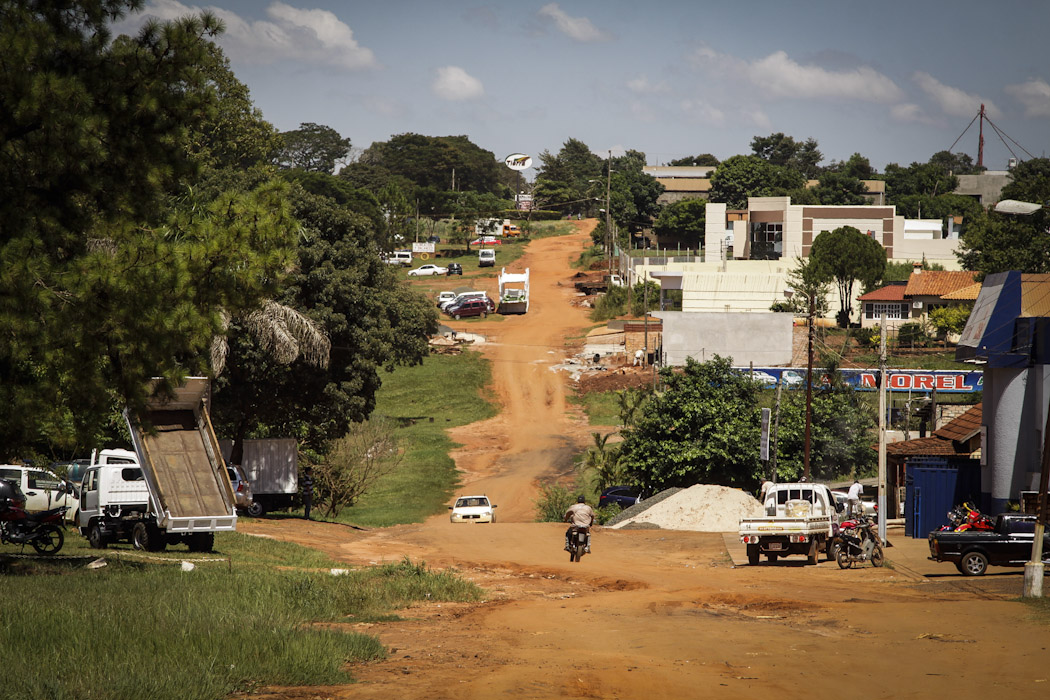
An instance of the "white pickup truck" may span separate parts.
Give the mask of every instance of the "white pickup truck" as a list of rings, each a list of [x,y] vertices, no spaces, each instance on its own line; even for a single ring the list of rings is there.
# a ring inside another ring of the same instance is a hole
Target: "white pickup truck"
[[[816,564],[821,550],[825,551],[829,560],[834,558],[838,544],[838,510],[834,497],[826,485],[813,483],[785,483],[772,485],[766,492],[763,504],[766,513],[765,517],[741,519],[739,526],[741,542],[746,544],[749,564],[756,565],[763,553],[772,562],[783,556],[800,554],[807,556],[809,564]]]

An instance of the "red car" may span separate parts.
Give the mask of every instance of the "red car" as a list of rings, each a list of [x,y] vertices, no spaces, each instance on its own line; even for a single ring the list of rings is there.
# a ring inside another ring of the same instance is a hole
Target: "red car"
[[[495,303],[487,297],[473,298],[467,299],[456,305],[450,306],[445,312],[457,320],[461,318],[475,316],[485,317],[487,314],[495,311]]]
[[[470,242],[470,245],[500,245],[503,243],[500,239],[493,236],[482,236]]]

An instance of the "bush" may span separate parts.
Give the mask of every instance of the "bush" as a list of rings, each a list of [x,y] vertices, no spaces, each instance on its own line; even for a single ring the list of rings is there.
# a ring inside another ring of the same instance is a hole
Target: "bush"
[[[930,338],[924,323],[916,322],[903,324],[899,327],[897,337],[898,347],[927,347],[930,343]]]
[[[535,502],[537,510],[537,522],[562,522],[566,511],[576,502],[576,496],[565,487],[555,484],[541,486],[541,495]]]

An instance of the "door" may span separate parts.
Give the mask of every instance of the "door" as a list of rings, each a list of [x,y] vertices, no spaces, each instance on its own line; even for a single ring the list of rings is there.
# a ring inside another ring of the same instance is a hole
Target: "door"
[[[81,527],[86,527],[89,520],[99,514],[99,469],[98,468],[88,470],[83,478],[81,496],[80,521],[76,524]]]

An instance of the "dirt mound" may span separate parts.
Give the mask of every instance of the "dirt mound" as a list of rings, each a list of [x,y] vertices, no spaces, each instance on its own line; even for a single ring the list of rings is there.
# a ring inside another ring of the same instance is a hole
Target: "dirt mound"
[[[670,530],[686,530],[704,532],[729,532],[737,530],[740,518],[761,516],[763,511],[758,500],[746,492],[728,487],[699,484],[678,492],[644,510],[634,517],[612,526],[618,528],[636,526],[646,523]]]
[[[583,395],[594,392],[616,391],[631,388],[643,389],[652,387],[653,380],[651,368],[622,367],[617,369],[581,376],[575,385],[578,394]]]

